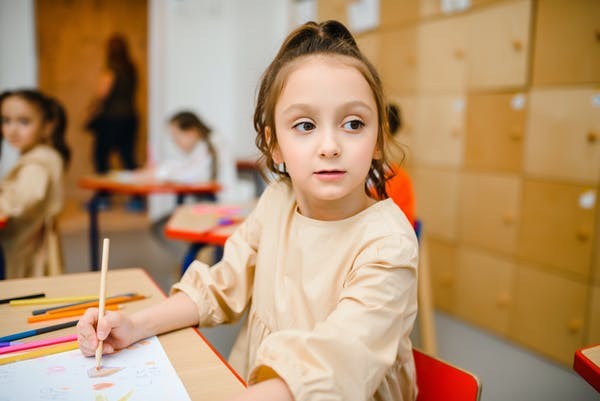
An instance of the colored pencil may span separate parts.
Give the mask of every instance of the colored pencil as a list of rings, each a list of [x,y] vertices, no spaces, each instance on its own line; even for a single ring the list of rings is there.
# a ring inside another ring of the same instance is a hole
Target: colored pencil
[[[106,290],[106,281],[108,266],[109,247],[110,243],[109,239],[105,238],[103,241],[103,248],[101,266],[100,295],[99,293],[99,306],[98,319],[96,328],[96,332],[104,317]],[[102,357],[103,341],[99,340],[95,353],[96,367],[96,371],[100,370]]]
[[[76,326],[79,320],[74,320],[68,322],[47,326],[21,332],[16,333],[2,337],[0,337],[0,341],[12,341],[30,337],[50,332],[59,330],[70,327]]]
[[[87,308],[81,308],[64,312],[54,313],[50,313],[28,317],[27,319],[28,323],[33,323],[51,320],[63,318],[68,317],[80,316],[84,314]],[[108,310],[118,310],[121,308],[120,305],[109,305],[105,308]]]
[[[0,342],[0,347],[6,347],[15,345],[22,344],[22,342],[14,341],[11,341],[7,342]]]
[[[54,354],[68,351],[73,350],[78,348],[78,341],[69,342],[37,349],[3,358],[0,358],[0,365],[4,365],[10,363]]]
[[[32,315],[36,315],[43,314],[50,311],[64,308],[73,306],[86,304],[90,302],[95,302],[93,301],[79,301],[81,302],[70,303],[56,306],[52,307],[37,309],[32,311]],[[122,294],[118,294],[107,298],[107,299],[111,299],[117,297],[127,297],[139,295],[136,293],[124,293]]]
[[[75,296],[71,297],[47,298],[16,300],[11,301],[8,303],[12,306],[40,305],[46,304],[61,303],[70,302],[89,301],[96,300],[99,298],[96,296]]]
[[[36,294],[35,294],[20,296],[2,299],[0,299],[0,304],[8,303],[12,301],[28,299],[37,298],[41,298],[45,297],[45,293],[38,293]]]
[[[51,310],[46,313],[51,314],[60,313],[80,309],[86,309],[91,307],[95,307],[99,306],[99,301],[93,301],[84,304],[71,306],[52,310]],[[111,305],[130,302],[147,298],[143,295],[135,295],[133,296],[127,296],[115,297],[107,298],[105,305]]]
[[[38,348],[77,340],[77,334],[72,334],[70,335],[29,342],[16,345],[12,345],[4,348],[0,348],[0,354],[4,354],[14,352],[22,351],[34,348]]]

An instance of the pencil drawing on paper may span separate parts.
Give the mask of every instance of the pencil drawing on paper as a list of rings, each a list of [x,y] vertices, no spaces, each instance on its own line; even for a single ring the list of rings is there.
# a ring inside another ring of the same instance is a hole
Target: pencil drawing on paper
[[[0,366],[0,401],[35,400],[74,401],[82,400],[109,401],[161,400],[189,401],[190,399],[184,387],[156,337],[151,337],[114,354],[103,356],[104,370],[111,372],[101,377],[89,378],[87,371],[94,362],[93,358],[84,357],[79,350],[75,350]]]

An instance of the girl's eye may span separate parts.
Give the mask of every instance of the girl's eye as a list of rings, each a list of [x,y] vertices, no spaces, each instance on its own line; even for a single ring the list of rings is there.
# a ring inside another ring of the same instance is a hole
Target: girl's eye
[[[27,118],[20,118],[18,121],[20,124],[25,125],[29,124],[30,120]]]
[[[343,124],[344,129],[355,131],[360,129],[360,128],[364,127],[365,124],[361,121],[357,119],[346,122],[346,123]]]
[[[312,130],[315,129],[315,125],[313,123],[306,121],[304,121],[294,125],[294,128],[299,130],[303,132],[307,132]]]

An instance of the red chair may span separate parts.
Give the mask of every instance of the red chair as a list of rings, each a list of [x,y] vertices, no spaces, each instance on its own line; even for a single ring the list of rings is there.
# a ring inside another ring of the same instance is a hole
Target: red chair
[[[417,401],[479,401],[481,393],[481,385],[477,377],[466,371],[430,356],[413,348],[413,352],[416,368],[418,391]]]

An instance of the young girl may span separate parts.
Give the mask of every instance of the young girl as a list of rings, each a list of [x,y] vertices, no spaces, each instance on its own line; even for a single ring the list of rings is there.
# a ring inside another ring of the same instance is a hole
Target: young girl
[[[217,155],[214,147],[210,139],[211,129],[194,113],[187,111],[183,111],[173,115],[169,121],[169,130],[173,141],[177,148],[159,165],[136,172],[137,177],[142,178],[147,177],[181,183],[203,182],[215,180],[217,175]]]
[[[56,265],[51,272],[49,263],[57,245],[53,240],[56,236],[54,225],[54,219],[62,209],[63,201],[63,193],[62,182],[64,170],[70,158],[70,151],[65,142],[66,118],[64,110],[58,102],[35,90],[19,90],[0,94],[1,130],[2,138],[19,151],[20,156],[16,164],[0,184],[0,214],[8,216],[8,225],[0,231],[0,240],[4,253],[7,278],[38,276],[50,273],[58,273]]]
[[[208,326],[235,321],[248,309],[248,315],[230,356],[230,363],[250,384],[235,400],[414,400],[416,393],[414,364],[409,337],[417,310],[416,293],[417,242],[411,225],[391,199],[377,202],[368,196],[368,184],[372,182],[381,197],[385,194],[386,145],[389,135],[381,84],[376,71],[360,52],[350,32],[338,22],[307,23],[290,34],[262,78],[254,118],[258,144],[269,168],[280,177],[265,190],[255,210],[228,240],[223,259],[211,268],[195,261],[172,290],[171,296],[160,304],[130,316],[109,312],[96,333],[97,309],[88,310],[77,326],[81,352],[92,356],[99,339],[104,339],[103,352],[109,353],[148,336],[188,326]]]

